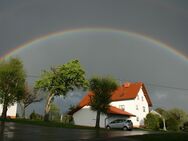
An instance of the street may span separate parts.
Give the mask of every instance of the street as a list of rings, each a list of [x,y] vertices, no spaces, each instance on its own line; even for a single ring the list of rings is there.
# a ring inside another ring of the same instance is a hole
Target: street
[[[3,141],[43,141],[41,140],[48,141],[67,141],[86,140],[102,140],[106,139],[111,140],[115,140],[115,138],[120,138],[126,141],[127,136],[135,135],[139,135],[148,134],[152,132],[145,131],[141,131],[135,130],[131,131],[111,130],[110,131],[106,130],[102,130],[96,131],[97,130],[79,129],[73,129],[61,128],[47,127],[30,125],[20,124],[8,122],[3,126],[1,123],[0,130],[0,140]],[[130,139],[127,139],[128,140],[130,141]]]

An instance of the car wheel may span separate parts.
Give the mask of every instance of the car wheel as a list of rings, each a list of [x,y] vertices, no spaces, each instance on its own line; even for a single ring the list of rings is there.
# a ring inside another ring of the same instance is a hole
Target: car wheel
[[[124,128],[123,126],[123,130],[126,131],[129,129],[125,126]]]
[[[110,130],[110,126],[105,127],[109,130]]]

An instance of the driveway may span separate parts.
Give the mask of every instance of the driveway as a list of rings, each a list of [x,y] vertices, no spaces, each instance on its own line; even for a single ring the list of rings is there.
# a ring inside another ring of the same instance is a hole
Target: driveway
[[[5,141],[54,141],[68,141],[87,140],[101,140],[108,139],[108,141],[112,140],[116,140],[116,138],[122,139],[124,140],[129,136],[136,135],[140,135],[153,133],[155,132],[141,131],[136,130],[130,131],[126,131],[116,130],[112,131],[102,130],[98,131],[94,130],[78,129],[57,128],[51,127],[46,127],[31,125],[27,125],[14,123],[8,122],[10,123],[5,123],[5,125],[4,126],[0,125],[0,140]]]

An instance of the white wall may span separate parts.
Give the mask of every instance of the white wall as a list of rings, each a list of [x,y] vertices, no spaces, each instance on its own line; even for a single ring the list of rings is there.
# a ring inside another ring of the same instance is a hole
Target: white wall
[[[147,101],[142,90],[143,89],[140,89],[138,95],[135,99],[122,101],[116,101],[111,103],[110,105],[114,106],[118,108],[119,108],[120,105],[125,105],[125,111],[129,112],[135,115],[136,115],[136,117],[132,117],[128,118],[131,119],[133,123],[134,126],[136,127],[143,126],[144,124],[144,119],[149,112],[149,109]],[[143,112],[143,105],[145,108],[145,112]],[[138,110],[136,109],[137,107],[135,106],[138,106]],[[142,99],[143,96],[143,101]],[[139,100],[138,98],[139,96]]]
[[[7,116],[14,117],[16,117],[17,107],[17,103],[13,104],[15,105],[9,107],[7,112]],[[0,104],[0,116],[2,114],[3,106],[4,105]]]
[[[96,121],[96,116],[97,112],[92,111],[90,108],[90,106],[84,106],[84,107],[75,113],[73,115],[75,125],[79,125],[86,126],[95,127]],[[105,123],[106,115],[102,114],[101,113],[100,120],[100,127],[104,127],[103,128],[105,127]]]

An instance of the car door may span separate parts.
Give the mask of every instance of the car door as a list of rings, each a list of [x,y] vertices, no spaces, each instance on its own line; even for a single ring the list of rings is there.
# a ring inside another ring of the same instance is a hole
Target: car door
[[[120,119],[119,121],[118,119],[117,128],[123,128],[123,120]]]
[[[112,128],[116,128],[117,120],[113,120],[115,121],[110,122],[109,126]]]
[[[121,125],[122,121],[123,120],[119,119],[115,121],[117,122],[114,124],[114,128],[121,128]]]

